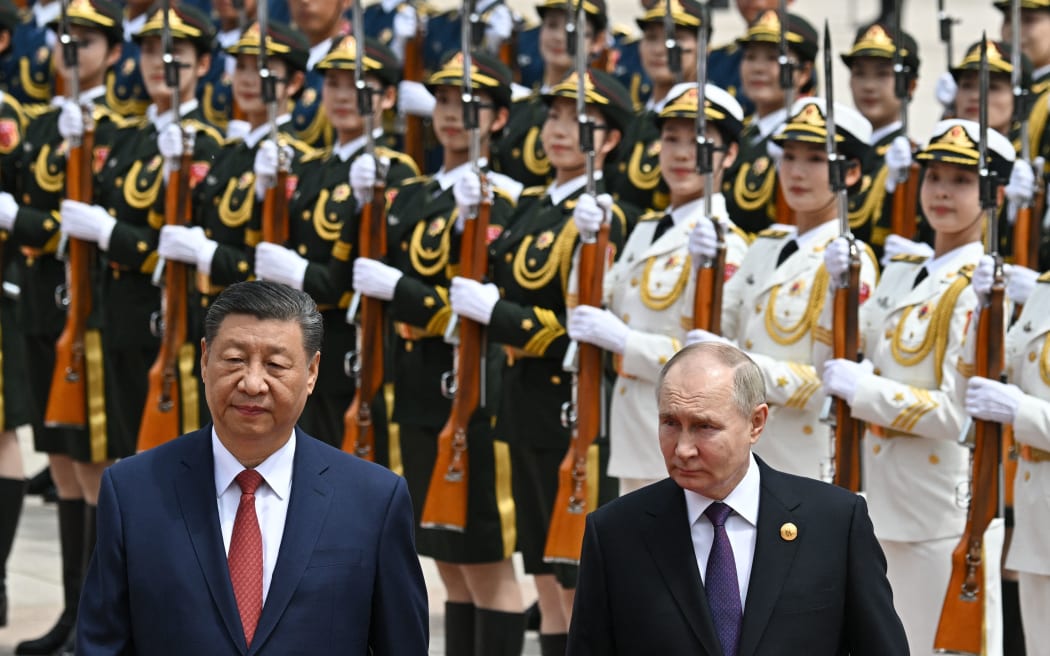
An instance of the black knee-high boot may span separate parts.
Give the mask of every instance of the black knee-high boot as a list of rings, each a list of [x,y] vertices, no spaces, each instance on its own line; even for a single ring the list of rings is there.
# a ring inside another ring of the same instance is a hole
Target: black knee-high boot
[[[1003,629],[1004,644],[1003,651],[1004,656],[1025,656],[1026,652],[1020,607],[1019,590],[1019,585],[1018,581],[1002,579]]]
[[[540,642],[541,656],[565,656],[567,649],[567,634],[539,634]]]
[[[86,575],[96,546],[97,510],[97,505],[85,504],[85,516],[84,541],[81,568],[82,573],[81,582],[81,588]],[[75,637],[75,629],[67,639],[58,656],[75,656],[76,646]]]
[[[508,612],[478,608],[475,614],[474,656],[521,656],[524,642],[525,616],[523,612]]]
[[[83,573],[83,566],[85,535],[85,503],[82,499],[70,500],[58,500],[59,533],[62,562],[62,577],[64,593],[64,608],[56,624],[44,635],[36,639],[22,642],[16,646],[15,653],[20,656],[46,656],[52,654],[61,648],[70,636],[75,626]]]
[[[475,615],[476,609],[473,604],[460,602],[445,602],[445,650],[446,656],[474,656]]]
[[[8,606],[6,591],[6,564],[12,548],[25,496],[26,483],[25,479],[12,479],[2,478],[0,482],[0,627],[7,626]]]

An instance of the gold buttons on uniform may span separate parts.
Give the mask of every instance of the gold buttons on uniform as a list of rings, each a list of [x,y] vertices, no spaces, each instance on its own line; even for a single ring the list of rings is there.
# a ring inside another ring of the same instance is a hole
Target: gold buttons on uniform
[[[753,342],[749,339],[745,341],[745,348],[749,350],[753,348]]]
[[[814,431],[814,429],[809,425],[804,425],[802,429],[802,432],[806,435],[811,435]]]
[[[755,308],[755,312],[756,314],[760,314],[762,310],[762,306],[760,305],[756,305]]]
[[[561,377],[556,375],[551,377],[551,383],[557,385],[561,384]]]
[[[873,453],[878,455],[881,451],[881,445],[877,444],[876,443],[873,447]]]
[[[1028,353],[1028,360],[1029,362],[1033,362],[1038,358],[1037,354],[1033,351]]]
[[[632,278],[629,284],[633,287],[637,287],[639,283],[638,279],[636,278]]]
[[[1029,471],[1025,471],[1024,476],[1024,481],[1026,482],[1030,481],[1031,477],[1031,472]]]
[[[626,387],[621,386],[620,390],[619,390],[621,395],[625,395],[627,391],[626,388]]]
[[[508,252],[505,256],[505,262],[510,263],[512,262],[513,258],[513,254]]]
[[[428,297],[424,297],[423,302],[424,307],[428,308],[432,308],[435,304],[435,300],[431,297],[427,296]]]
[[[928,459],[929,463],[933,465],[937,465],[940,461],[939,457],[935,454],[931,454]]]
[[[658,364],[663,365],[669,360],[666,356],[660,356],[658,359]]]
[[[788,542],[793,541],[798,537],[798,530],[796,525],[790,522],[783,524],[780,528],[780,535],[783,540]]]
[[[305,256],[307,253],[307,249],[306,245],[301,244],[297,249],[300,255]]]

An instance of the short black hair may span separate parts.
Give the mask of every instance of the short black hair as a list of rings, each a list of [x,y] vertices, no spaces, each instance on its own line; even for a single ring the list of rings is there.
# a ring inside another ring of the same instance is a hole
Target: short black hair
[[[250,315],[260,320],[297,321],[302,329],[303,346],[307,355],[312,358],[321,348],[323,337],[323,319],[313,299],[306,293],[283,284],[267,281],[255,280],[233,284],[222,291],[209,307],[204,322],[204,336],[206,344],[210,346],[217,334],[224,319],[231,314]]]

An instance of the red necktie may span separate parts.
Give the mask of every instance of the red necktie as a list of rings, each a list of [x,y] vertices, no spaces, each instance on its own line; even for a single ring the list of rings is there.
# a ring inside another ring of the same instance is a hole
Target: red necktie
[[[261,532],[255,509],[255,491],[264,480],[256,470],[246,469],[236,476],[236,481],[242,492],[233,529],[227,563],[247,645],[251,644],[263,606],[263,561]]]

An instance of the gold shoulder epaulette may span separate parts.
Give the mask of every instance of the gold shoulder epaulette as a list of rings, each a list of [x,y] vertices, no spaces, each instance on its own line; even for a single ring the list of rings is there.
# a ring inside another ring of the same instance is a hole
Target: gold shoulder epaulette
[[[382,146],[376,146],[376,153],[392,161],[396,161],[404,165],[410,166],[412,170],[419,172],[419,167],[412,157],[402,152]]]
[[[791,231],[772,228],[768,228],[761,231],[757,234],[758,237],[767,238],[782,238],[791,234]]]
[[[331,154],[331,147],[324,148],[310,149],[306,151],[300,161],[302,163],[312,161],[319,159],[326,158]]]
[[[639,217],[638,220],[640,222],[658,220],[664,216],[665,212],[657,210],[649,210]]]
[[[410,177],[403,180],[397,185],[400,187],[404,187],[415,184],[421,184],[425,183],[429,181],[430,177],[425,175],[420,175],[418,176]]]
[[[197,132],[202,132],[206,134],[215,141],[220,144],[225,143],[224,135],[216,128],[210,124],[194,119],[190,119],[186,122],[191,126],[195,128]]]
[[[302,154],[301,159],[305,159],[308,156],[314,153],[316,149],[309,144],[291,135],[283,134],[282,138],[285,144],[289,145],[298,152]]]
[[[726,43],[720,46],[712,47],[710,50],[710,52],[725,50],[727,54],[731,54],[735,52],[739,46],[735,41]]]
[[[751,234],[740,228],[734,224],[730,224],[730,232],[736,234],[744,240],[746,244],[750,245],[754,240],[755,236]]]
[[[610,32],[614,37],[626,37],[634,35],[634,29],[627,25],[618,22],[611,27]],[[634,36],[635,40],[637,40],[637,36]]]
[[[965,265],[959,269],[959,274],[969,280],[972,278],[972,275],[976,268],[976,264],[971,263]]]
[[[144,115],[133,115],[131,116],[123,116],[119,120],[118,127],[123,128],[140,128],[146,126],[150,120]]]
[[[928,258],[922,255],[902,253],[894,256],[891,258],[891,262],[903,262],[915,264],[920,264],[926,261]]]
[[[538,186],[534,186],[523,189],[520,195],[522,197],[540,197],[544,194],[546,190],[545,186],[540,185]]]
[[[1042,283],[1050,283],[1050,270],[1041,275],[1037,278],[1037,282]]]
[[[5,93],[5,103],[9,100],[11,105],[18,111],[20,117],[26,120],[35,120],[53,111],[59,111],[59,108],[46,104],[39,104],[19,105],[14,98],[9,98]]]

